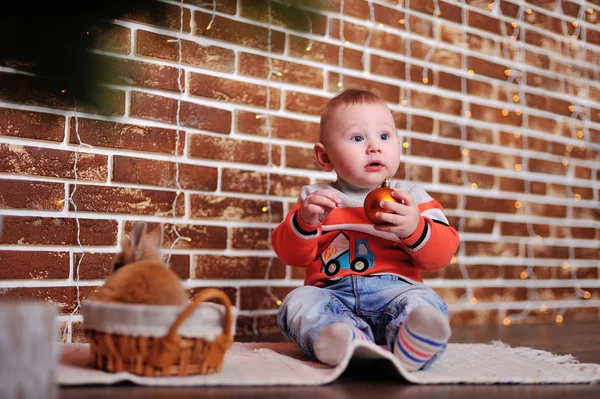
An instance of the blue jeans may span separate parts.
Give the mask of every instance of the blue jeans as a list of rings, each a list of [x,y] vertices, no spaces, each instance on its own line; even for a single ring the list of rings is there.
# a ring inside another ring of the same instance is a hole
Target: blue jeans
[[[391,275],[382,275],[366,276],[350,275],[342,278],[326,287],[302,286],[290,292],[283,302],[278,313],[278,324],[284,335],[299,345],[304,353],[314,356],[313,344],[321,329],[333,323],[344,322],[356,327],[362,331],[367,338],[379,345],[387,345],[388,350],[392,351],[399,328],[410,312],[418,306],[433,306],[448,317],[447,305],[435,291],[423,285],[408,281],[399,276]],[[445,348],[426,363],[422,368],[428,368],[443,352]]]

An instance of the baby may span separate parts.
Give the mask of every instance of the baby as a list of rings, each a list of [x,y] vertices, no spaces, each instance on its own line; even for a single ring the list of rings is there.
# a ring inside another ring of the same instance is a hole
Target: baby
[[[353,340],[367,340],[387,347],[409,372],[429,366],[443,352],[450,336],[447,306],[436,292],[422,284],[421,271],[433,272],[447,266],[458,247],[459,239],[457,232],[449,225],[440,204],[425,192],[420,185],[404,181],[392,181],[393,196],[398,202],[382,201],[380,206],[388,212],[377,212],[376,216],[383,224],[374,224],[368,220],[363,209],[364,198],[373,189],[396,174],[400,160],[400,141],[392,114],[383,100],[368,91],[350,89],[339,94],[328,103],[321,115],[320,140],[314,147],[316,160],[324,171],[336,171],[336,182],[313,184],[302,188],[299,201],[272,233],[272,244],[277,255],[287,265],[306,268],[305,285],[294,290],[285,298],[278,314],[278,324],[285,335],[298,344],[303,351],[324,363],[335,365],[343,359],[347,345]]]

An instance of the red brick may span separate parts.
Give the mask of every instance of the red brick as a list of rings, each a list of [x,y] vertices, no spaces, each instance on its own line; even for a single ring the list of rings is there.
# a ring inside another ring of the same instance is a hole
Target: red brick
[[[194,96],[208,98],[216,100],[240,104],[267,107],[267,98],[268,86],[264,86],[211,76],[194,73],[190,73],[189,84],[189,93]],[[269,109],[277,109],[280,107],[280,101],[281,93],[280,89],[270,88],[270,100]]]
[[[524,301],[528,299],[528,290],[524,287],[505,287],[501,288],[497,287],[477,287],[474,291],[474,295],[479,302],[509,302]]]
[[[487,198],[471,196],[468,196],[467,199],[466,209],[473,211],[486,212],[505,213],[512,214],[516,212],[516,209],[514,205],[515,201],[511,199],[503,199]]]
[[[112,24],[102,24],[98,23],[90,28],[89,34],[90,44],[92,48],[124,54],[129,54],[131,50],[131,31],[129,28]]]
[[[62,109],[73,110],[75,107],[73,96],[69,91],[61,92],[64,88],[56,82],[29,75],[0,72],[0,99],[5,101],[29,105],[40,106]],[[86,112],[104,114],[113,116],[118,115],[124,115],[125,111],[125,91],[106,88],[96,88],[94,98],[98,99],[102,97],[102,101],[98,101],[97,106],[91,105],[78,105],[76,110]]]
[[[495,279],[500,278],[500,267],[495,265],[465,265],[467,276],[465,277],[472,279]],[[465,278],[461,271],[460,265],[452,264],[447,266],[444,270],[444,278],[449,279],[461,279]]]
[[[26,251],[0,251],[0,264],[5,266],[0,269],[0,280],[32,280],[49,279],[53,280],[60,279],[66,279],[69,277],[70,257],[68,252]]]
[[[459,139],[461,138],[461,126],[450,122],[440,120],[438,123],[438,132],[439,136],[443,137]]]
[[[537,87],[545,89],[554,92],[558,92],[562,91],[562,85],[560,80],[556,79],[546,76],[536,74],[532,72],[527,72],[527,85],[533,87]]]
[[[206,287],[200,287],[192,288],[188,290],[190,299],[193,299],[200,293],[206,289],[211,288],[217,289],[221,291],[226,294],[226,295],[234,306],[236,304],[236,300],[238,289],[233,287],[228,287],[218,286],[220,287],[213,286],[213,287],[210,286]],[[219,300],[210,300],[207,302],[219,303],[223,303]]]
[[[144,24],[165,28],[178,31],[181,29],[181,6],[173,4],[161,3],[160,5],[150,6],[144,8],[138,7],[133,11],[126,14],[121,17],[123,19],[130,20]],[[183,32],[190,32],[190,22],[191,12],[188,8],[183,8]]]
[[[96,147],[114,148],[138,151],[170,154],[174,154],[177,140],[176,134],[176,130],[163,128],[128,124],[90,119],[78,118],[78,133],[83,143]],[[75,130],[75,120],[71,117],[69,127],[71,144],[78,144],[77,133]],[[180,133],[179,154],[182,154],[185,141],[185,135],[182,130]]]
[[[270,6],[271,12],[270,21],[272,25],[306,33],[311,33],[317,35],[325,35],[327,24],[327,16],[309,11],[303,10],[297,7],[292,3],[287,5],[271,1]],[[240,3],[242,17],[265,23],[269,23],[268,7],[267,0],[255,1],[249,2],[244,2]]]
[[[281,82],[317,88],[323,88],[323,72],[321,69],[291,62],[275,59],[271,59],[272,67],[274,71],[271,75],[270,81]],[[252,76],[267,79],[270,71],[269,62],[268,58],[261,56],[242,52],[239,55],[239,65],[238,72],[242,75]]]
[[[492,325],[497,323],[498,317],[498,310],[462,310],[453,312],[450,322],[451,326],[460,325],[470,326],[483,325]]]
[[[179,72],[178,68],[131,60],[99,55],[90,55],[90,62],[93,62],[98,71],[97,78],[100,81],[111,84],[122,85],[179,92],[179,87],[177,81]],[[182,73],[181,80],[181,85],[185,88],[185,77]]]
[[[558,127],[558,123],[553,119],[546,118],[533,115],[528,115],[528,125],[527,127],[533,130],[537,130],[551,133],[555,133]]]
[[[189,156],[194,158],[213,159],[222,161],[248,163],[252,164],[267,165],[269,161],[269,148],[268,144],[264,143],[225,138],[215,137],[196,134],[190,137],[189,150]],[[281,148],[274,144],[271,149],[272,153],[272,162],[276,165],[281,165]]]
[[[388,7],[374,3],[370,3],[373,5],[374,17],[375,21],[376,21],[397,29],[402,29],[404,25],[399,22],[401,19],[405,19],[405,13],[393,7]]]
[[[314,95],[296,92],[286,91],[285,94],[285,109],[289,111],[314,115],[320,115],[322,111],[330,99],[326,97],[322,97]]]
[[[0,239],[0,243],[4,244],[35,245],[77,245],[77,227],[75,218],[29,217],[4,216],[4,228],[3,235]],[[80,237],[82,245],[99,246],[115,245],[117,241],[117,222],[112,220],[79,219],[80,225]]]
[[[575,257],[578,259],[586,259],[595,260],[600,259],[600,248],[575,248]]]
[[[467,40],[468,48],[479,53],[495,56],[501,56],[500,46],[498,42],[488,38],[480,36],[470,32],[467,32]]]
[[[438,143],[415,139],[411,139],[411,155],[448,160],[458,161],[462,160],[461,149],[460,147],[441,143]]]
[[[206,255],[198,255],[194,257],[194,269],[193,278],[198,279],[265,279],[265,275],[269,264],[269,258],[247,257],[233,257]],[[272,258],[272,267],[269,270],[269,279],[284,279],[286,272],[285,265],[276,258]]]
[[[495,221],[491,219],[486,219],[472,216],[466,219],[465,228],[465,232],[472,233],[492,234],[495,225]]]
[[[225,110],[182,101],[180,112],[180,124],[183,126],[220,133],[229,133],[231,129],[232,116],[230,111]],[[130,116],[135,117],[153,120],[172,124],[176,124],[177,106],[177,100],[145,93],[134,91],[131,94],[131,103]]]
[[[466,89],[467,93],[473,95],[481,97],[489,98],[493,98],[495,90],[494,91],[494,86],[486,81],[482,81],[473,79],[468,79],[466,83]]]
[[[190,65],[217,71],[231,73],[235,72],[235,56],[232,50],[210,45],[203,45],[190,41],[182,39],[181,43],[182,49],[182,64]],[[169,40],[177,40],[177,37],[163,35],[138,29],[137,33],[136,50],[136,54],[142,56],[175,62],[179,62],[179,46],[177,42],[169,42]]]
[[[420,36],[428,37],[429,38],[433,38],[433,23],[426,19],[421,18],[414,15],[408,15],[408,23],[410,27],[411,32]]]
[[[32,147],[26,147],[18,145],[0,144],[0,172],[13,174],[43,176],[71,179],[75,178],[73,169],[75,160],[75,152],[44,148]],[[77,162],[78,168],[77,177],[80,180],[93,181],[107,181],[107,156],[95,154],[79,153]]]
[[[468,25],[472,27],[486,31],[491,33],[499,35],[501,34],[500,21],[497,19],[474,11],[468,10],[467,13],[467,17]]]
[[[21,209],[30,209],[51,210],[55,211],[60,210],[64,207],[61,202],[65,197],[64,184],[57,183],[41,182],[18,180],[8,180],[0,179],[0,208]]]
[[[433,46],[433,47],[423,42],[412,40],[410,43],[411,57],[421,60],[427,59],[426,58],[429,53],[430,55],[429,61],[435,64],[440,64],[446,67],[460,69],[462,57],[460,53],[454,52],[443,47]]]
[[[367,27],[344,20],[343,33],[344,40],[351,43],[362,44],[366,43],[371,31],[371,41],[368,46],[378,48],[381,44],[381,40],[377,40],[373,41],[376,32],[371,28]],[[339,19],[335,19],[331,18],[330,23],[329,31],[332,38],[340,39],[340,30]]]
[[[306,51],[310,41],[306,38],[289,35],[288,41],[289,43],[289,56],[297,58],[337,66],[339,58],[339,46],[319,41],[313,41],[311,45],[311,51]],[[343,66],[349,68],[361,71],[364,67],[362,63],[362,52],[349,48],[345,48],[343,52]]]
[[[65,117],[57,115],[19,110],[0,108],[0,136],[9,136],[21,138],[47,141],[62,142],[64,138],[65,124]]]
[[[528,170],[532,172],[559,175],[566,175],[567,168],[563,164],[559,162],[548,161],[539,159],[528,159]]]
[[[502,113],[503,109],[493,108],[493,107],[476,104],[471,104],[471,110],[473,118],[479,120],[484,120],[488,122],[495,122],[500,124],[518,126],[522,126],[522,115],[518,115],[513,111],[509,111],[508,115],[504,116]]]
[[[173,254],[170,259],[168,267],[171,270],[182,280],[186,280],[190,278],[190,255],[184,254],[186,255],[181,255]]]
[[[428,193],[442,205],[443,209],[457,209],[458,203],[458,199],[456,194],[442,193],[438,193],[433,191],[429,191]]]
[[[566,206],[559,205],[543,204],[539,204],[531,201],[528,205],[529,205],[531,212],[532,216],[538,216],[558,218],[566,218],[567,210]]]
[[[271,201],[271,220],[269,220],[269,213],[262,210],[268,205],[268,200],[253,200],[249,199],[220,196],[210,196],[198,194],[191,194],[191,217],[197,219],[218,220],[279,223],[283,218],[283,206],[281,202],[277,202]]]
[[[233,15],[237,13],[237,0],[219,0],[214,3],[216,11],[225,13]],[[191,4],[197,7],[208,9],[212,12],[213,8],[213,2],[208,2],[205,0],[184,0],[184,3]]]
[[[541,34],[535,31],[529,30],[525,30],[525,42],[532,45],[551,50],[557,48],[557,41],[551,37],[547,35]]]
[[[210,29],[206,29],[211,21],[212,14],[195,11],[194,16],[195,23],[194,34],[214,39],[235,43],[243,46],[256,48],[262,50],[268,50],[268,29],[264,27],[254,25],[219,16],[215,17]],[[271,52],[276,53],[283,53],[285,45],[285,34],[275,29],[271,29]]]
[[[468,69],[472,70],[478,75],[486,76],[491,78],[506,81],[506,76],[504,71],[508,68],[507,66],[495,63],[479,58],[470,56],[467,60]]]
[[[28,300],[43,301],[54,304],[58,307],[60,314],[71,314],[77,305],[77,298],[76,287],[71,286],[69,287],[52,287],[24,288],[20,287],[16,288],[8,288],[0,291],[0,300]],[[80,287],[80,299],[83,300],[99,287],[85,287]]]
[[[401,36],[375,29],[370,30],[366,27],[348,22],[344,22],[344,32],[343,30],[344,41],[355,43],[361,45],[365,44],[371,31],[371,36],[368,47],[381,49],[394,52],[400,54],[405,54],[405,41]],[[340,39],[340,28],[338,19],[332,19],[330,25],[330,34],[332,38]],[[344,53],[349,50],[357,51],[345,48]]]
[[[377,82],[367,80],[350,76],[344,76],[343,89],[354,88],[368,90],[374,93],[385,101],[393,103],[399,103],[399,99],[400,91],[398,86]],[[328,90],[331,92],[336,92],[340,90],[337,84],[340,78],[338,74],[333,72],[329,72],[328,79]]]
[[[76,276],[77,271],[77,267],[79,264],[79,276],[80,280],[87,280],[106,279],[112,272],[114,259],[116,255],[115,253],[92,253],[86,252],[81,259],[82,253],[74,253],[73,263],[74,261],[74,276]]]
[[[462,171],[458,170],[440,169],[440,183],[446,184],[450,184],[462,186],[469,182],[477,184],[479,188],[484,189],[489,189],[493,188],[494,184],[494,176],[480,173],[467,172],[466,180],[464,183],[462,176]]]
[[[233,249],[251,249],[253,250],[270,249],[270,233],[268,229],[244,227],[236,228],[238,227],[233,227],[231,231],[231,245]]]
[[[405,167],[407,166],[409,170],[410,176],[410,181],[420,182],[424,182],[429,183],[433,182],[433,168],[428,166],[410,164],[400,168],[394,176],[395,179],[406,180],[405,171]]]
[[[243,171],[236,169],[223,169],[221,180],[222,184],[221,191],[259,194],[265,194],[267,183],[267,177],[266,173],[251,171]],[[293,197],[299,197],[301,187],[310,184],[310,179],[306,177],[293,176],[277,174],[270,174],[270,195]]]
[[[84,185],[79,185],[72,199],[78,207],[78,211],[84,212],[116,213],[161,216],[172,215],[172,204],[177,194],[172,191],[163,191],[144,189],[98,186]],[[176,208],[176,215],[180,216],[184,214],[184,197],[180,195]],[[70,190],[73,191],[72,185]]]
[[[435,112],[449,114],[459,116],[461,115],[462,101],[458,99],[453,99],[416,91],[412,89],[411,94],[411,106],[417,108],[429,110]]]
[[[319,124],[316,123],[292,119],[271,115],[267,117],[261,117],[257,119],[257,113],[242,111],[236,111],[236,131],[242,133],[264,136],[268,136],[267,119],[269,119],[272,137],[275,137],[311,143],[317,142],[319,138]]]
[[[176,234],[174,225],[170,223],[163,223],[163,236],[162,245],[165,255],[171,248],[184,250],[191,249],[227,249],[227,228],[222,226],[210,226],[190,224],[176,224],[177,231]],[[124,238],[130,237],[135,225],[138,222],[129,221],[124,224]],[[146,228],[150,231],[159,226],[158,223],[148,223]],[[191,241],[180,239],[174,247],[173,244],[177,239],[177,232],[181,237],[191,238]]]
[[[286,161],[285,166],[293,168],[302,169],[307,169],[320,171],[321,169],[315,158],[313,149],[301,148],[286,146],[285,149],[285,157]]]
[[[277,309],[278,306],[275,300],[267,292],[266,287],[242,287],[240,293],[240,310],[254,310]],[[295,287],[271,287],[271,291],[276,298],[282,301]]]
[[[263,315],[258,314],[251,316],[246,316],[242,315],[238,316],[236,326],[236,337],[245,336],[256,336],[257,333],[262,336],[269,335],[280,335],[281,331],[277,324],[277,315]]]
[[[173,188],[177,188],[177,166],[175,162],[157,161],[153,160],[118,156],[114,156],[113,161],[113,181],[137,184],[153,185]],[[215,168],[179,163],[179,181],[181,188],[194,190],[215,191],[217,187],[218,174],[218,170]]]
[[[402,61],[395,60],[387,58],[372,54],[370,62],[370,73],[376,74],[388,77],[394,77],[400,79],[405,79],[406,73],[406,64]]]

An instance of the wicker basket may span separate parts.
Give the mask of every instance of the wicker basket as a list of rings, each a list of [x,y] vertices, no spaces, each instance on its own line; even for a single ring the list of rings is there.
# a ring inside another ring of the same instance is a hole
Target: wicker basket
[[[119,372],[124,371],[143,376],[180,376],[215,373],[221,370],[226,352],[233,345],[232,327],[233,319],[231,310],[232,306],[228,297],[223,291],[216,289],[205,289],[198,293],[194,299],[179,315],[168,331],[167,335],[160,337],[153,337],[135,336],[103,332],[92,329],[86,328],[84,315],[84,331],[87,338],[90,343],[94,366],[99,369],[110,372]],[[210,342],[203,338],[185,337],[179,335],[178,331],[181,325],[201,303],[213,299],[219,299],[225,306],[222,333]]]

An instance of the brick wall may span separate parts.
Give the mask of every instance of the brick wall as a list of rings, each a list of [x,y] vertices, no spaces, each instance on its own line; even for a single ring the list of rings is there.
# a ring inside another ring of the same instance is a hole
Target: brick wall
[[[171,252],[173,268],[192,292],[207,286],[223,287],[240,309],[239,334],[275,332],[276,301],[302,282],[302,272],[271,258],[268,235],[296,199],[302,185],[333,178],[317,169],[310,150],[318,135],[318,115],[324,103],[342,87],[368,88],[386,100],[394,113],[404,146],[403,165],[397,177],[418,181],[441,202],[453,226],[461,232],[462,244],[452,264],[438,273],[426,276],[427,283],[443,295],[453,311],[452,323],[498,323],[599,318],[600,297],[598,153],[600,149],[600,2],[536,1],[331,0],[321,9],[306,9],[303,22],[285,5],[271,2],[271,17],[237,0],[218,1],[214,14],[211,1],[185,0],[181,38],[182,98],[178,82],[180,14],[179,1],[169,2],[169,17],[159,26],[151,15],[136,15],[108,22],[92,31],[98,65],[110,62],[117,68],[104,75],[107,102],[99,108],[78,107],[76,114],[69,93],[39,93],[37,78],[7,67],[0,68],[0,206],[5,217],[4,234],[0,241],[0,299],[37,298],[59,304],[63,323],[73,322],[74,339],[80,336],[80,316],[68,317],[78,303],[103,282],[120,241],[138,220],[166,223],[165,253]],[[173,227],[174,211],[178,233],[186,238],[170,249],[178,234]],[[177,120],[183,129],[177,137]]]

